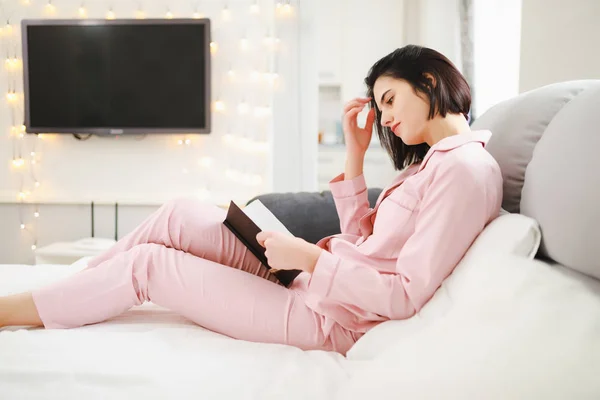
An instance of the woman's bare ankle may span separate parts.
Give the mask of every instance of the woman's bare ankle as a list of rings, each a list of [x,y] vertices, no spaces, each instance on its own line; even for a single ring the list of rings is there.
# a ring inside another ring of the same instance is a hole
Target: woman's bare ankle
[[[20,294],[4,297],[0,297],[0,328],[8,326],[44,326],[40,318],[31,293],[22,293]]]

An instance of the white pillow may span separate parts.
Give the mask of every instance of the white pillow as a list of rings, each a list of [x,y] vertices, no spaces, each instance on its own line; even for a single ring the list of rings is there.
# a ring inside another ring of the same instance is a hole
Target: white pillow
[[[473,279],[477,279],[477,274],[469,274],[473,269],[489,260],[490,256],[495,254],[499,255],[508,254],[532,259],[537,252],[541,239],[541,233],[538,223],[533,219],[523,215],[503,212],[497,218],[487,225],[476,239],[450,276],[445,280],[429,302],[424,306],[418,314],[407,320],[385,322],[378,325],[360,338],[347,354],[348,359],[366,360],[375,358],[395,342],[405,339],[420,332],[428,325],[443,317],[457,300],[474,284]]]

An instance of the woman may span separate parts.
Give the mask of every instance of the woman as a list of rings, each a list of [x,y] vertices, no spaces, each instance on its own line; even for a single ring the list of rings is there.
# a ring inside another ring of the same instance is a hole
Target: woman
[[[484,227],[499,214],[502,190],[500,168],[484,148],[490,132],[471,132],[467,119],[471,97],[466,81],[448,59],[434,50],[406,45],[375,63],[366,79],[369,97],[351,100],[343,109],[347,156],[345,172],[330,182],[341,224],[341,234],[323,239],[317,244],[267,231],[258,235],[259,242],[264,245],[269,263],[275,269],[303,269],[290,288],[280,285],[272,274],[223,226],[224,210],[187,199],[168,202],[107,252],[92,259],[86,269],[66,279],[37,290],[0,299],[0,326],[23,325],[68,328],[104,321],[146,301],[166,307],[211,330],[242,340],[288,344],[304,349],[332,350],[345,354],[364,333],[384,320],[409,318],[419,311],[450,273]],[[401,174],[382,193],[374,209],[369,208],[362,164],[371,139],[374,122],[381,141]],[[370,104],[366,127],[357,127],[357,115]]]

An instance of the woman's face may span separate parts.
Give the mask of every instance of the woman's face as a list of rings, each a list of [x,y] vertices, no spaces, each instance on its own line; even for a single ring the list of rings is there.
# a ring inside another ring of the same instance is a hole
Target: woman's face
[[[374,99],[381,113],[381,125],[387,127],[407,145],[417,145],[425,142],[425,132],[427,131],[429,111],[430,106],[427,100],[416,94],[410,84],[403,80],[387,76],[381,76],[376,80],[373,90]]]

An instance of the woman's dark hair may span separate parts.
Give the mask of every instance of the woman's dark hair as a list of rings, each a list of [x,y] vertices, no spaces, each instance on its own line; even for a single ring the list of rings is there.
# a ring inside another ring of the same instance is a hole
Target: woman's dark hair
[[[468,119],[471,102],[470,87],[463,76],[448,58],[433,49],[412,45],[408,45],[398,49],[376,62],[369,72],[365,80],[368,91],[367,95],[372,98],[370,106],[375,109],[375,126],[381,143],[391,157],[396,169],[400,170],[412,164],[421,162],[430,148],[426,143],[415,145],[407,145],[388,128],[381,125],[381,110],[377,107],[373,93],[374,84],[379,77],[388,76],[397,79],[401,79],[409,83],[417,95],[421,93],[426,96],[430,103],[429,119],[433,118],[438,114],[445,118],[447,113],[462,114]]]

